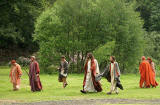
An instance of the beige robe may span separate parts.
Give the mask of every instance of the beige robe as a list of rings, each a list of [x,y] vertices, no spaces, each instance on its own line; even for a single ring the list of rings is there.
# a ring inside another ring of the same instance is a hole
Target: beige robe
[[[89,92],[97,92],[94,87],[91,74],[91,60],[89,60],[88,63],[88,67],[86,79],[86,83],[84,87],[84,91]],[[99,73],[99,68],[98,63],[96,59],[94,59],[94,61],[96,65],[96,73],[99,74],[100,72]]]
[[[117,83],[114,76],[114,63],[111,63],[111,73],[110,71],[111,75],[111,87],[110,91],[113,92],[118,92],[118,90],[116,86]]]
[[[22,71],[20,65],[16,63],[16,65],[11,67],[10,75],[9,75],[11,79],[11,83],[13,83],[13,88],[15,89],[19,89],[20,87],[19,88],[20,84],[20,76],[22,75]]]

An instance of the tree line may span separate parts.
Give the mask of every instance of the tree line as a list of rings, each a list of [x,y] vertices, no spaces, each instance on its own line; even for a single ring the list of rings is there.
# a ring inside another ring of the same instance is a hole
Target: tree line
[[[58,65],[60,55],[65,55],[70,63],[71,72],[75,72],[79,73],[82,72],[86,54],[89,52],[93,52],[93,53],[98,60],[101,68],[105,66],[108,61],[108,57],[111,55],[115,55],[120,65],[122,72],[134,72],[138,70],[137,65],[139,64],[140,58],[143,55],[149,56],[153,58],[157,64],[160,59],[160,38],[159,29],[160,25],[159,6],[160,6],[158,0],[119,0],[121,1],[113,0],[56,0],[58,1],[52,0],[21,0],[17,1],[9,0],[2,0],[0,3],[1,12],[0,23],[1,21],[0,32],[0,49],[18,49],[22,51],[27,51],[30,53],[23,56],[27,56],[36,51],[40,62],[41,66],[45,72],[52,66]],[[17,55],[21,57],[23,53]]]

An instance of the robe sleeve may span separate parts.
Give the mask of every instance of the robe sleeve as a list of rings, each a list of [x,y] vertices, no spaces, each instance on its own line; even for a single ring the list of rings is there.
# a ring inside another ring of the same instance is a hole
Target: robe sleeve
[[[64,73],[66,74],[68,71],[68,62],[67,61],[65,62],[64,71],[65,69]]]
[[[96,66],[96,74],[100,74],[99,67],[97,60],[95,60]]]
[[[12,67],[11,67],[9,75],[10,78],[12,74]]]
[[[139,72],[141,75],[142,68],[142,64],[140,64],[139,68]]]
[[[38,62],[35,63],[36,69],[36,74],[39,74],[40,72],[39,66]]]
[[[115,63],[116,67],[116,73],[119,77],[120,75],[120,71],[118,63],[117,62]]]
[[[19,76],[23,75],[22,74],[22,71],[20,65],[17,65],[17,71]]]
[[[152,61],[151,67],[152,65],[153,72],[156,73],[155,68],[155,66],[153,62]]]

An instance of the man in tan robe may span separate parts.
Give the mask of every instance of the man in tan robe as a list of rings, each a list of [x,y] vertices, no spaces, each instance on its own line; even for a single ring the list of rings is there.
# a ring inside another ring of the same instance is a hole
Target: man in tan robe
[[[110,92],[106,93],[109,95],[113,93],[114,91],[117,95],[119,92],[118,93],[117,83],[118,81],[117,80],[120,76],[120,70],[117,62],[116,61],[115,57],[113,56],[111,56],[110,59],[111,64],[110,65],[110,71],[111,81],[111,85]]]
[[[14,91],[19,90],[20,86],[20,78],[22,74],[22,72],[21,68],[19,64],[17,64],[15,60],[12,60],[11,63],[12,64],[9,77],[11,78],[11,82],[13,85],[13,89]]]

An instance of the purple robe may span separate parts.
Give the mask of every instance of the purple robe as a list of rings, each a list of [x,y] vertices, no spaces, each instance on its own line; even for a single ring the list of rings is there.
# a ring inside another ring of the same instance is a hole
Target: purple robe
[[[30,63],[30,66],[29,77],[31,89],[31,91],[35,92],[36,91],[41,91],[42,89],[42,85],[40,81],[40,77],[36,75],[40,73],[39,65],[37,61],[34,61]]]

